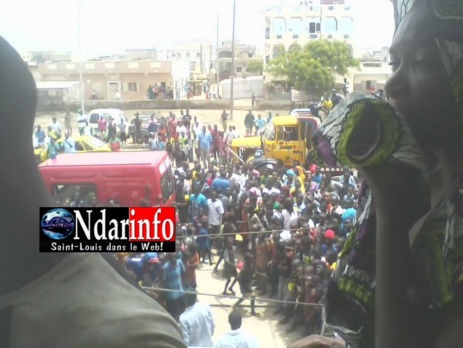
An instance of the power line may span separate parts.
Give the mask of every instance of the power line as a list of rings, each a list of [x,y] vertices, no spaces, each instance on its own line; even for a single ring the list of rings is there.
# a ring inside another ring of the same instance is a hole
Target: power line
[[[325,304],[315,303],[310,303],[294,301],[290,301],[269,299],[255,298],[243,296],[229,295],[224,295],[208,293],[200,292],[195,292],[183,290],[175,290],[163,288],[153,287],[142,287],[146,292],[153,291],[176,293],[188,294],[205,296],[210,297],[218,298],[237,299],[254,300],[257,302],[261,302],[289,304],[317,307],[323,308]]]
[[[273,6],[264,10],[260,11],[253,12],[252,14],[260,14],[268,12],[273,10],[289,2],[291,0],[285,0]]]
[[[203,237],[207,237],[216,238],[224,236],[235,236],[241,234],[239,235],[259,234],[263,234],[277,232],[282,232],[283,230],[262,230],[258,231],[254,231],[240,232],[241,231],[227,233],[223,233],[213,234],[203,235]],[[196,237],[200,236],[198,235],[184,235],[182,236],[176,236],[177,239],[184,239]],[[299,231],[304,228],[294,228],[288,230],[289,232],[294,231]],[[341,225],[333,225],[329,227],[331,228],[338,227],[341,227]]]

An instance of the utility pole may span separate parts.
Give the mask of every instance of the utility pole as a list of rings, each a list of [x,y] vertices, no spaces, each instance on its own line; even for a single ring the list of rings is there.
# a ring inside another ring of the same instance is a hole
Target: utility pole
[[[232,42],[232,51],[231,66],[231,70],[230,91],[230,119],[233,119],[234,103],[234,85],[235,63],[235,37],[236,7],[236,0],[233,0],[233,11]]]
[[[78,46],[79,68],[80,88],[80,92],[81,110],[82,114],[85,114],[84,90],[83,70],[82,65],[81,43],[81,14],[82,0],[79,0],[78,3]]]
[[[219,63],[218,59],[219,47],[219,14],[217,11],[217,21],[216,30],[217,28],[216,35],[216,49],[215,60],[216,80],[216,96],[218,100],[219,94]]]

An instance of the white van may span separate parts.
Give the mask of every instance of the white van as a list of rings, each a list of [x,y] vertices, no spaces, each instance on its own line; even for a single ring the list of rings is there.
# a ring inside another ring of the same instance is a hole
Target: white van
[[[96,131],[98,130],[98,121],[101,115],[108,123],[110,116],[114,120],[116,125],[118,126],[122,124],[126,124],[126,130],[128,127],[128,121],[126,117],[123,112],[119,109],[95,109],[90,111],[88,115],[88,122],[91,127]]]

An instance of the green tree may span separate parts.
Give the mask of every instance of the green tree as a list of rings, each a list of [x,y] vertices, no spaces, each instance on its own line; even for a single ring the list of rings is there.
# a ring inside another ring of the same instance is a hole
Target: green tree
[[[261,60],[251,60],[247,63],[246,70],[247,72],[258,73],[260,73],[263,69],[263,61]]]
[[[268,70],[274,77],[285,78],[290,86],[302,91],[313,91],[320,94],[335,87],[335,74],[342,75],[346,74],[349,67],[357,67],[359,63],[352,55],[351,48],[342,41],[317,40],[309,43],[299,50],[291,50],[280,56],[273,59],[269,64]]]

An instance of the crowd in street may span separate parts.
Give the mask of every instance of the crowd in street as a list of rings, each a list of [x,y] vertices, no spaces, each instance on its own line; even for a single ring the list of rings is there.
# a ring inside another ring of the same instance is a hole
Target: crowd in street
[[[327,283],[336,264],[337,257],[350,233],[356,213],[359,182],[346,167],[343,175],[333,178],[328,174],[322,175],[320,168],[315,165],[305,168],[297,162],[292,168],[277,169],[268,167],[259,171],[248,165],[229,165],[216,149],[214,140],[219,139],[225,143],[239,136],[233,126],[225,133],[218,131],[217,126],[200,125],[194,116],[189,128],[188,121],[178,120],[173,115],[162,125],[158,125],[157,134],[151,138],[173,143],[171,151],[175,166],[176,188],[175,204],[179,221],[177,232],[177,253],[171,254],[118,255],[126,267],[142,285],[167,291],[156,291],[156,298],[180,324],[185,341],[194,347],[205,338],[212,340],[214,321],[207,306],[196,304],[196,296],[192,295],[197,289],[206,290],[205,284],[197,284],[196,269],[206,264],[213,266],[213,272],[222,276],[224,282],[222,296],[238,296],[232,309],[236,309],[245,301],[250,301],[251,315],[261,316],[255,305],[256,300],[273,299],[279,301],[272,314],[280,316],[279,325],[287,325],[287,332],[298,330],[305,336],[320,332],[322,325],[322,311]],[[191,137],[199,146],[199,151],[195,151],[196,158],[192,158],[193,151],[185,151],[185,145],[190,143],[181,139]],[[188,325],[182,322],[182,317],[188,316]],[[198,328],[193,335],[187,328]]]

